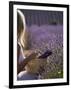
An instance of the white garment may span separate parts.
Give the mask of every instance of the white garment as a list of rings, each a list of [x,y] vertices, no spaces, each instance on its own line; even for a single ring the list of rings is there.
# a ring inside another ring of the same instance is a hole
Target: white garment
[[[30,73],[26,71],[23,71],[19,73],[17,77],[17,80],[37,80],[39,77],[39,75]]]

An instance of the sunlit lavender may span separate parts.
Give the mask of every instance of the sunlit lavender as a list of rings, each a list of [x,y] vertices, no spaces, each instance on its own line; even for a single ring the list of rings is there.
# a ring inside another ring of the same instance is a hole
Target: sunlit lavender
[[[44,25],[43,25],[40,27],[36,25],[32,25],[29,29],[31,38],[30,37],[31,46],[30,44],[30,49],[35,49],[33,50],[37,49],[42,53],[44,53],[47,49],[48,51],[48,49],[52,51],[52,55],[47,58],[47,66],[45,68],[45,72],[42,74],[43,78],[62,78],[63,76],[63,26],[59,25],[55,26],[56,25],[52,26],[54,25],[46,25],[48,26]]]
[[[29,37],[30,43],[29,41],[30,49],[38,50],[37,51],[42,54],[43,53],[47,50],[48,50],[48,49],[52,51],[52,55],[47,58],[47,65],[45,67],[45,72],[42,73],[42,76],[45,80],[45,78],[49,79],[56,78],[63,78],[63,12],[61,11],[52,11],[36,10],[22,10],[24,9],[21,10],[25,16],[27,27],[27,28],[29,32],[30,38]]]

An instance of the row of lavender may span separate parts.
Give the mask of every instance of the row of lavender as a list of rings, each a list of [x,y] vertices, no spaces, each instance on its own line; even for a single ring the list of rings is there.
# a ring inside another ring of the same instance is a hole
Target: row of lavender
[[[40,27],[36,25],[32,25],[29,29],[30,35],[31,36],[30,41],[31,42],[30,49],[37,49],[43,53],[48,49],[52,51],[52,55],[47,58],[47,64],[45,68],[45,72],[42,74],[43,78],[49,78],[47,79],[52,78],[62,78],[63,76],[63,26],[59,25],[54,26],[56,25],[44,25]]]

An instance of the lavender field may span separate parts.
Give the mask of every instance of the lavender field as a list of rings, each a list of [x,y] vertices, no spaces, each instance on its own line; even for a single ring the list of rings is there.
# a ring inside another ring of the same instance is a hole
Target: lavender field
[[[40,27],[36,25],[31,25],[33,26],[28,27],[30,35],[30,43],[32,43],[28,45],[30,45],[30,49],[35,49],[33,50],[37,49],[41,51],[41,53],[42,53],[49,49],[50,50],[52,51],[52,55],[47,58],[47,65],[45,67],[45,72],[43,72],[42,77],[45,79],[59,78],[63,78],[63,26],[61,25],[44,25],[40,26]]]
[[[63,78],[63,12],[61,11],[53,11],[49,10],[51,11],[46,10],[48,11],[42,10],[29,10],[21,9],[21,10],[23,13],[25,17],[27,28],[27,29],[29,33],[29,49],[37,50],[39,53],[43,54],[46,50],[50,50],[52,53],[53,54],[48,57],[47,56],[47,60],[46,58],[47,62],[44,68],[45,70],[42,74],[43,79],[61,78]]]

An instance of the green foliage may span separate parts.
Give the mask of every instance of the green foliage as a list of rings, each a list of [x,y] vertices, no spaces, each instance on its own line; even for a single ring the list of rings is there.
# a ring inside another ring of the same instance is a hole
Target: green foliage
[[[46,79],[50,79],[59,78],[63,78],[63,49],[60,47],[56,47],[58,48],[54,48],[53,51],[53,55],[50,56],[47,60],[47,67],[44,69],[46,69],[43,75],[43,78]]]

